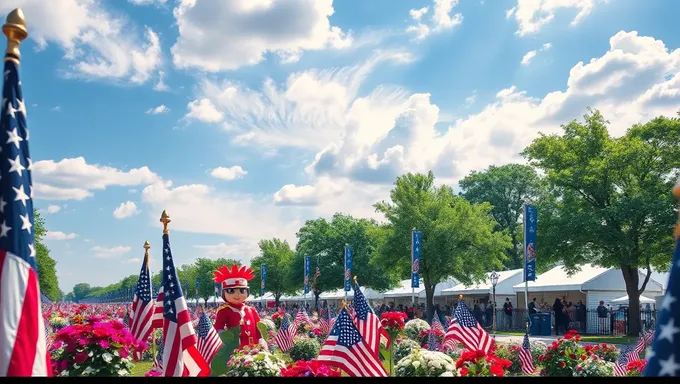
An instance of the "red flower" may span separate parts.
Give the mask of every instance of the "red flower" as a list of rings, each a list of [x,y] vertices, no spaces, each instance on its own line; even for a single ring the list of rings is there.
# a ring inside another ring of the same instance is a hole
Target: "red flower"
[[[504,376],[504,371],[502,365],[492,364],[490,368],[490,372],[495,376],[501,377]]]
[[[539,361],[543,361],[544,359],[544,355],[539,355],[538,358]]]
[[[580,358],[582,360],[586,360],[587,358],[587,356],[585,355],[581,355]]]
[[[561,368],[565,368],[566,364],[565,362],[560,362],[560,366]]]
[[[460,373],[462,376],[466,376],[469,372],[470,371],[466,368],[462,368],[460,371]]]
[[[341,372],[330,367],[324,363],[316,360],[308,361],[300,360],[294,364],[281,369],[281,375],[284,377],[341,377]]]

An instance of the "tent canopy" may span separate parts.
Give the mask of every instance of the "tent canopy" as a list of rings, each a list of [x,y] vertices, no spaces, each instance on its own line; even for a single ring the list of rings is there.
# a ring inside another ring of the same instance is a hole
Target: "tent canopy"
[[[628,295],[626,295],[619,298],[615,299],[611,301],[612,303],[623,304],[629,304],[629,299]],[[657,301],[653,300],[642,295],[640,297],[640,303],[645,304],[650,303],[648,304],[653,304]]]

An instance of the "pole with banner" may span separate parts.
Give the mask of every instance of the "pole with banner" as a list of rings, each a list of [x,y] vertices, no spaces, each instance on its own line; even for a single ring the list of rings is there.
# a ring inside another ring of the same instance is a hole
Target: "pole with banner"
[[[306,306],[306,297],[310,290],[309,280],[311,268],[311,257],[309,256],[305,256],[304,259],[304,290],[303,295],[305,304]]]
[[[344,249],[344,282],[345,300],[346,303],[347,301],[348,292],[352,289],[351,284],[352,267],[353,259],[353,250],[347,244]]]
[[[195,280],[195,288],[196,304],[197,308],[199,305],[199,280],[197,277]]]
[[[265,284],[267,276],[267,265],[265,264],[261,264],[260,268],[261,270],[261,287],[260,296],[263,297],[264,297],[265,293]]]
[[[416,231],[415,228],[412,231],[411,245],[412,253],[412,264],[411,262],[412,270],[411,278],[412,296],[412,305],[415,305],[415,288],[419,288],[419,264],[422,252],[422,232]]]
[[[525,203],[523,216],[524,222],[524,240],[523,244],[524,248],[524,272],[525,294],[525,305],[527,309],[527,327],[530,327],[530,317],[528,313],[528,282],[536,280],[536,253],[537,227],[537,209],[535,206]]]
[[[214,289],[215,289],[215,305],[217,308],[217,301],[219,292],[221,287],[220,283],[215,283]]]

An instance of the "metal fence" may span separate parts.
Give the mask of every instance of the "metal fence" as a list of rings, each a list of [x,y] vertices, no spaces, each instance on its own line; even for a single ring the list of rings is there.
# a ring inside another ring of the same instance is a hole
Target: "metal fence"
[[[555,313],[551,311],[552,333],[561,335],[570,330],[575,330],[582,334],[591,335],[599,335],[620,336],[628,334],[628,312],[627,308],[609,311],[604,318],[599,315],[596,309],[592,308],[574,312],[568,315],[563,314],[559,320],[555,318]],[[527,309],[513,309],[511,315],[506,314],[503,309],[498,308],[496,312],[496,330],[501,331],[525,331],[527,314]],[[652,328],[656,318],[656,311],[649,311],[641,310],[641,326],[645,330]],[[492,329],[492,310],[488,310],[484,313],[479,312],[474,315],[485,328]]]

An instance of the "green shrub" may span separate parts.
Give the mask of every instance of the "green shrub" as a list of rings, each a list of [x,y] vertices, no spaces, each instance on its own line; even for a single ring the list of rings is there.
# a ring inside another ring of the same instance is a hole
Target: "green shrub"
[[[411,353],[414,350],[421,348],[418,342],[410,339],[405,339],[400,342],[396,344],[393,349],[393,360],[395,363]]]
[[[290,356],[293,361],[306,360],[311,360],[315,359],[318,355],[320,351],[320,346],[319,342],[315,339],[306,337],[299,337],[294,340],[294,344],[293,348],[289,351]]]
[[[430,331],[430,325],[426,321],[419,319],[413,319],[405,323],[405,331],[409,339],[413,340],[418,341],[421,333],[424,331]]]

